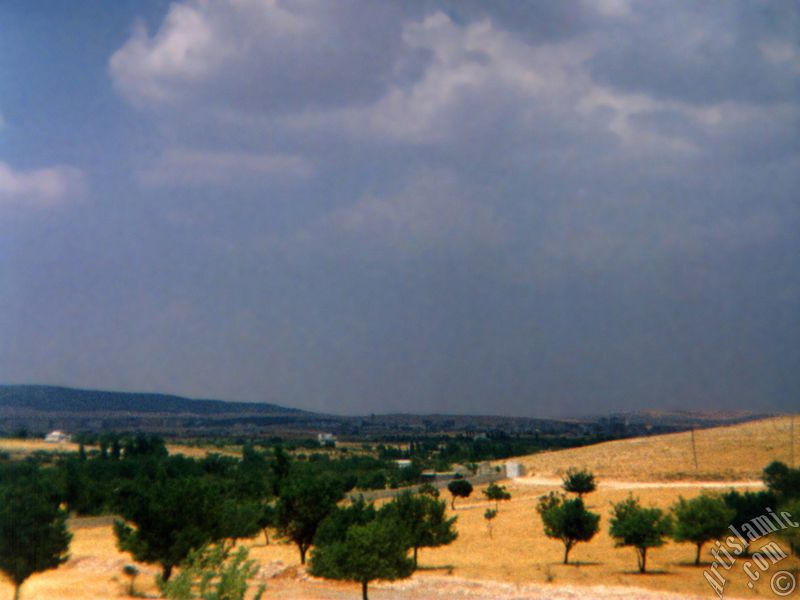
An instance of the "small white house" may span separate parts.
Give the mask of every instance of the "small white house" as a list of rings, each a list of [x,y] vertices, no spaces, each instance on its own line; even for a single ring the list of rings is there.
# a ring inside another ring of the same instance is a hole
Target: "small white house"
[[[71,436],[59,430],[55,430],[45,435],[44,441],[50,443],[65,443],[71,441]]]
[[[335,445],[336,441],[336,437],[331,433],[328,432],[324,433],[318,433],[318,442],[322,445]]]
[[[398,459],[394,461],[397,466],[399,469],[410,468],[412,465],[412,461],[409,459]]]
[[[514,478],[521,477],[524,473],[524,467],[521,463],[509,461],[505,463],[505,474],[507,478]]]

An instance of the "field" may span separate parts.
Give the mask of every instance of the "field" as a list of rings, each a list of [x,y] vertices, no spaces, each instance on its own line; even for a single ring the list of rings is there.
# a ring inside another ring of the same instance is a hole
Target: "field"
[[[610,504],[627,496],[629,487],[645,504],[668,508],[681,495],[688,497],[698,494],[704,486],[753,485],[763,467],[772,460],[788,460],[788,419],[783,418],[696,432],[698,470],[694,469],[690,433],[604,443],[596,446],[541,454],[519,459],[529,468],[529,477],[507,482],[513,499],[501,505],[490,539],[482,513],[490,505],[477,494],[456,504],[458,540],[446,548],[420,550],[421,570],[410,581],[373,584],[371,598],[570,598],[582,597],[667,598],[676,593],[708,598],[716,597],[703,577],[703,569],[692,566],[693,546],[671,543],[648,554],[648,575],[638,575],[633,549],[615,548],[607,533]],[[69,562],[57,570],[34,576],[23,588],[23,599],[94,599],[124,597],[125,582],[120,570],[130,560],[115,549],[109,519],[79,519],[71,524],[75,535]],[[535,507],[537,497],[558,486],[555,477],[569,466],[589,467],[599,475],[600,489],[587,498],[587,507],[601,514],[601,531],[591,543],[577,545],[570,555],[571,565],[561,565],[563,545],[545,537]],[[358,585],[314,580],[303,573],[295,547],[274,542],[267,546],[262,537],[247,542],[262,568],[260,577],[267,583],[267,598],[359,598]],[[725,597],[772,597],[767,576],[748,589],[741,558],[729,573]],[[138,591],[157,598],[152,579],[155,569],[141,564],[142,573],[137,582]],[[799,562],[793,557],[782,562],[780,568],[798,570]],[[0,584],[0,597],[11,597],[10,587]]]

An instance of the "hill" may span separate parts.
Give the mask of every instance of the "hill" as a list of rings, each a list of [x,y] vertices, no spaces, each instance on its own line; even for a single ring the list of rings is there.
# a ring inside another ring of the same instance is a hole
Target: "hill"
[[[0,385],[0,407],[15,408],[46,412],[60,412],[66,410],[77,412],[122,412],[178,414],[182,413],[216,415],[240,412],[259,414],[304,414],[301,410],[263,403],[228,402],[220,400],[200,399],[190,399],[173,395],[150,393],[138,393],[86,390],[54,386],[32,385]]]
[[[331,432],[348,438],[405,439],[414,436],[461,434],[468,435],[487,434],[501,436],[553,436],[579,439],[620,438],[679,431],[694,427],[708,427],[739,422],[759,417],[749,413],[652,412],[625,413],[579,419],[551,419],[489,415],[409,414],[390,414],[362,416],[347,416],[316,413],[264,402],[234,402],[212,399],[193,399],[167,394],[106,391],[39,385],[0,385],[0,432],[8,433],[24,429],[32,433],[42,433],[54,429],[77,431],[143,431],[172,436],[207,436],[276,435],[292,437],[313,437],[320,432]]]
[[[687,479],[718,481],[727,480],[758,479],[766,465],[775,459],[789,463],[791,459],[790,433],[791,429],[790,417],[777,417],[727,426],[654,436],[620,440],[554,452],[544,452],[517,459],[526,466],[528,475],[547,477],[560,477],[569,466],[590,468],[599,478],[614,478],[637,481],[663,481]],[[795,427],[794,447],[800,452],[800,427]],[[693,436],[697,463],[696,468],[693,449]]]

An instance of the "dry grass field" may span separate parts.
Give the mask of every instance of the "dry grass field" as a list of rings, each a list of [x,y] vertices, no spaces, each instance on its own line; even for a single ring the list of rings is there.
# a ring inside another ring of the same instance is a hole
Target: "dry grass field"
[[[607,442],[595,445],[553,452],[545,452],[518,459],[525,465],[529,475],[548,476],[561,476],[569,466],[590,468],[598,477],[638,481],[704,480],[713,481],[727,481],[759,479],[763,468],[774,459],[789,462],[790,446],[789,442],[790,420],[787,416],[731,426],[694,431],[697,461],[695,470],[692,448],[692,433],[688,432]],[[800,427],[795,426],[795,447],[800,454]]]
[[[696,437],[700,470],[693,471],[689,433],[602,444],[592,447],[535,455],[522,459],[533,473],[544,477],[557,475],[570,466],[589,467],[599,475],[600,489],[586,498],[588,507],[601,514],[601,531],[591,543],[577,545],[569,557],[574,564],[561,565],[563,545],[545,537],[535,508],[537,497],[556,487],[554,482],[544,485],[529,481],[506,481],[514,498],[502,504],[490,539],[482,512],[491,505],[483,500],[479,490],[456,506],[458,538],[450,547],[420,550],[421,569],[409,582],[375,583],[370,597],[377,599],[471,598],[476,599],[613,597],[618,598],[668,598],[677,593],[706,598],[716,597],[703,577],[703,569],[692,566],[693,546],[671,543],[648,554],[648,575],[637,574],[634,550],[615,547],[607,532],[610,507],[629,493],[618,485],[603,487],[603,479],[662,482],[666,485],[641,487],[633,492],[644,504],[668,508],[682,495],[690,497],[703,491],[699,484],[676,485],[675,479],[717,480],[728,477],[732,480],[757,478],[764,465],[774,459],[788,460],[788,419],[771,420],[697,432]],[[109,519],[75,521],[71,560],[59,569],[32,577],[22,590],[24,600],[60,599],[95,600],[126,597],[121,569],[130,559],[116,550]],[[303,574],[295,546],[274,543],[267,546],[260,537],[249,542],[251,554],[262,566],[261,576],[267,584],[267,598],[359,598],[358,585],[315,580]],[[727,598],[774,597],[764,576],[752,590],[747,588],[742,557],[728,574]],[[157,597],[152,577],[156,570],[143,564],[136,589],[152,597]],[[788,558],[779,567],[797,571],[800,565],[796,558]],[[10,587],[0,583],[0,598],[11,597]]]

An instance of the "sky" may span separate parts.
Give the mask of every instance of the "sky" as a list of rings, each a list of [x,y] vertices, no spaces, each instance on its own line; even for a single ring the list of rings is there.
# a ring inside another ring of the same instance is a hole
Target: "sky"
[[[64,2],[5,0],[0,4],[0,381],[181,394],[196,397],[267,402],[338,414],[406,412],[566,416],[649,409],[782,411],[800,407],[800,4],[793,0],[702,0],[429,1],[315,0],[132,0]]]

